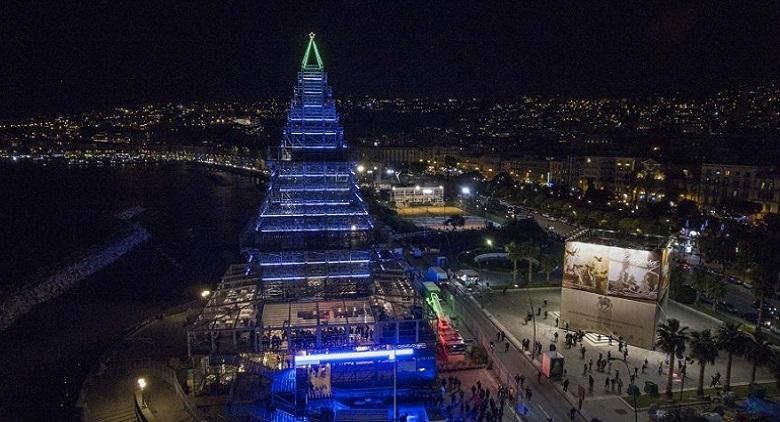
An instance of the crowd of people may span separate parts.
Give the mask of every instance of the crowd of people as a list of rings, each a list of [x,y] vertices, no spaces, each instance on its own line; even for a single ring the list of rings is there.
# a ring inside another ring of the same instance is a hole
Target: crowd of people
[[[497,422],[501,421],[507,408],[512,405],[515,390],[509,387],[502,385],[494,392],[479,380],[468,388],[464,387],[460,379],[455,375],[440,379],[439,393],[437,397],[437,403],[443,410],[448,421],[464,422],[468,421],[479,422]],[[531,395],[529,388],[527,395]]]

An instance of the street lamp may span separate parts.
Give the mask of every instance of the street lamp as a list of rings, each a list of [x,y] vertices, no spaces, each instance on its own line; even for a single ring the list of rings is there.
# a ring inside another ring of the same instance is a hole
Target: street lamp
[[[493,247],[493,243],[492,239],[486,239],[486,243],[488,247]]]
[[[211,294],[211,291],[207,289],[204,289],[200,294],[203,299],[207,299]],[[141,380],[142,379],[139,379],[139,385]]]
[[[145,379],[143,378],[138,378],[137,383],[141,391],[142,407],[147,407],[146,402],[145,404],[144,389],[147,384]]]
[[[626,367],[626,372],[629,377],[629,393],[632,395],[633,399],[635,418],[635,422],[638,422],[638,415],[636,398],[637,394],[636,395],[634,380],[631,376],[631,370],[625,360],[619,359],[615,357],[610,357],[608,361],[618,361],[623,363]]]

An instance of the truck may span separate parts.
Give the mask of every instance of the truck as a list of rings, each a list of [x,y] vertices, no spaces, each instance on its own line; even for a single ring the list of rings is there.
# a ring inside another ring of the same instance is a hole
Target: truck
[[[445,270],[438,266],[430,266],[426,274],[426,279],[437,283],[444,282],[448,281],[448,275]]]

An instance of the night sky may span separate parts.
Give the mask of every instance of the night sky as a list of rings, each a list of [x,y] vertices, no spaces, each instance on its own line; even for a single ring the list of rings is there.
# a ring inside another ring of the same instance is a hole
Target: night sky
[[[388,97],[406,95],[513,97],[525,94],[602,95],[637,96],[682,91],[688,95],[706,94],[741,81],[777,80],[780,68],[780,9],[775,2],[721,2],[640,6],[633,2],[580,2],[541,7],[477,1],[460,3],[411,1],[341,2],[255,2],[229,5],[194,1],[190,4],[154,1],[89,3],[51,6],[48,2],[3,2],[0,11],[0,118],[45,113],[64,113],[147,101],[231,99],[250,100],[272,97],[287,98],[310,31],[314,31],[337,95],[366,94]]]

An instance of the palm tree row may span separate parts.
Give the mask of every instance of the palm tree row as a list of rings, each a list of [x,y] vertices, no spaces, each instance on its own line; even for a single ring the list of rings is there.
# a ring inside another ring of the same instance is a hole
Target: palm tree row
[[[710,329],[688,332],[688,327],[681,327],[679,321],[675,319],[670,319],[659,325],[658,330],[657,345],[661,350],[669,355],[669,369],[665,394],[667,398],[672,399],[672,385],[675,359],[680,359],[684,358],[686,350],[690,349],[689,357],[696,360],[699,366],[699,376],[697,390],[699,396],[704,396],[704,379],[706,366],[714,363],[722,350],[727,353],[726,375],[724,383],[724,390],[729,391],[731,387],[731,371],[734,356],[743,356],[752,364],[750,380],[751,385],[755,383],[758,366],[768,366],[780,383],[780,347],[770,343],[765,335],[759,330],[752,334],[742,330],[741,324],[725,323],[713,333]]]

